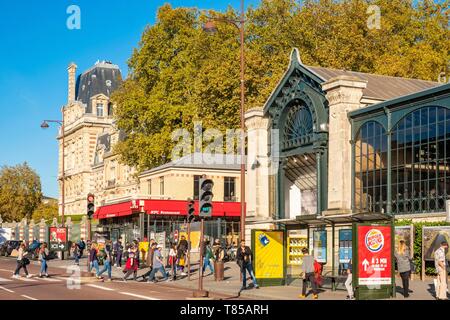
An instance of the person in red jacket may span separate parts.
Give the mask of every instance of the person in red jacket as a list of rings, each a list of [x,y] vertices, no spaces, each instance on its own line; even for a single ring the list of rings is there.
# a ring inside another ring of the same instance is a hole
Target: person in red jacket
[[[133,245],[132,247],[128,249],[128,257],[126,263],[126,265],[124,271],[126,271],[126,273],[123,278],[123,281],[126,282],[128,276],[130,276],[133,272],[134,278],[133,278],[136,282],[138,268],[138,264],[137,253],[138,249],[136,245]]]

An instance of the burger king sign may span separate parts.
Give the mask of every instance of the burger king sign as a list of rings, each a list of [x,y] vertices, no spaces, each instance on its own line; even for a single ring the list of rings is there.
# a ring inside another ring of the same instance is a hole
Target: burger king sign
[[[391,243],[391,226],[369,225],[357,225],[358,247],[358,283],[361,285],[388,285],[392,283],[392,277],[391,272],[392,268]]]

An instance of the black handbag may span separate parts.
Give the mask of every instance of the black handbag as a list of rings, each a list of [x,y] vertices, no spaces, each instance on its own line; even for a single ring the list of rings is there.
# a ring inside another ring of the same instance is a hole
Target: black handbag
[[[25,265],[25,266],[30,264],[30,260],[27,258],[23,258],[22,260],[22,264]]]

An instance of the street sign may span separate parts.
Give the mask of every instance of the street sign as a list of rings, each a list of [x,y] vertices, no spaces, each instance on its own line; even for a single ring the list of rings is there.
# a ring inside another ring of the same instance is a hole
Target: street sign
[[[392,228],[389,226],[378,226],[362,225],[357,228],[358,246],[358,285],[392,285],[392,275],[391,236]]]
[[[49,227],[49,236],[50,250],[57,251],[66,251],[67,249],[67,228],[51,227]]]

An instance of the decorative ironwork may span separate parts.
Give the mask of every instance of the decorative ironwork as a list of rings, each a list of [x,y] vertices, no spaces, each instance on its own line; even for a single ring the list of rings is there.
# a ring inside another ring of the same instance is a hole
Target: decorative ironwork
[[[308,107],[302,104],[296,104],[291,107],[288,112],[285,123],[284,132],[284,147],[287,148],[309,143],[312,139],[313,129],[313,121],[311,113]]]

